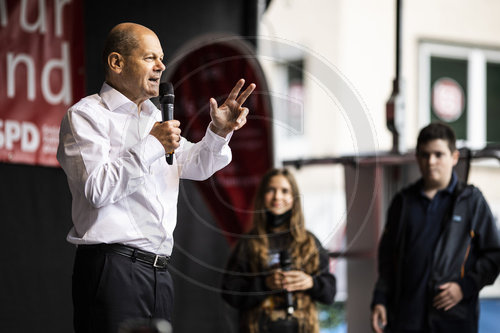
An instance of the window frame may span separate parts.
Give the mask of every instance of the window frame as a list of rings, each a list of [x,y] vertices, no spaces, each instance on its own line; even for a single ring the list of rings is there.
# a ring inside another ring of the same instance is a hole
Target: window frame
[[[485,147],[487,140],[486,126],[487,120],[486,72],[488,62],[500,63],[500,49],[491,48],[473,45],[459,44],[454,44],[437,41],[423,40],[419,42],[419,69],[418,92],[418,127],[421,128],[429,123],[431,114],[430,105],[431,93],[430,89],[431,65],[431,57],[440,57],[444,58],[466,60],[468,65],[467,72],[467,89],[466,94],[467,98],[466,103],[468,112],[466,120],[467,136],[465,142],[459,142],[470,148],[475,149],[481,149]]]

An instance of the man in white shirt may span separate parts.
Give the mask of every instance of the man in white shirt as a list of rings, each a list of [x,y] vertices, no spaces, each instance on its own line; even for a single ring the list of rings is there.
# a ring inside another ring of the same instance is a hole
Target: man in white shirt
[[[165,69],[162,47],[156,34],[146,27],[131,23],[122,23],[113,28],[107,38],[103,55],[106,80],[99,93],[86,97],[70,108],[61,123],[60,140],[57,157],[66,174],[73,199],[72,208],[73,227],[67,237],[68,241],[78,245],[73,276],[74,332],[117,332],[120,323],[130,318],[162,318],[171,321],[173,290],[172,281],[166,264],[173,248],[173,232],[176,222],[179,178],[203,180],[227,165],[232,158],[228,142],[233,132],[245,125],[248,109],[241,106],[256,87],[253,83],[239,95],[245,80],[239,80],[224,103],[219,106],[213,98],[209,100],[211,120],[203,140],[195,144],[181,137],[180,123],[176,120],[162,122],[161,113],[149,99],[158,95],[161,74]],[[172,165],[166,164],[165,153],[175,152]]]

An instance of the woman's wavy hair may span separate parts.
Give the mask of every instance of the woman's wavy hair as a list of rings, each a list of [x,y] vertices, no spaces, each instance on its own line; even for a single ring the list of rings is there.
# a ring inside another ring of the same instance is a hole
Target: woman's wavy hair
[[[288,227],[292,238],[292,241],[290,246],[292,258],[297,269],[302,269],[311,274],[317,270],[319,265],[319,258],[318,253],[314,239],[311,234],[307,232],[301,203],[301,195],[295,178],[291,172],[285,168],[273,168],[264,175],[258,187],[254,201],[253,223],[253,227],[250,233],[252,236],[250,240],[251,247],[259,262],[253,262],[261,268],[265,268],[268,258],[268,248],[269,244],[268,240],[269,232],[266,217],[265,195],[268,189],[269,184],[272,178],[279,175],[284,176],[288,181],[291,187],[293,198],[292,212]]]

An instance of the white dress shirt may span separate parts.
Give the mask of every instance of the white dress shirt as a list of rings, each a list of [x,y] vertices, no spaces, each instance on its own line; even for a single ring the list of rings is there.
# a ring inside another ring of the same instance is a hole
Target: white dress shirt
[[[172,166],[166,163],[164,149],[161,143],[149,133],[154,123],[161,120],[161,113],[150,100],[144,101],[139,114],[137,105],[105,82],[99,93],[84,98],[70,108],[62,120],[57,158],[66,173],[72,196],[72,212],[73,226],[67,237],[68,241],[75,244],[120,243],[158,254],[170,255],[173,248],[173,233],[176,223],[179,179],[204,180],[231,162],[231,152],[228,143],[232,133],[224,139],[208,129],[203,139],[195,145],[181,137],[180,147],[175,150]]]

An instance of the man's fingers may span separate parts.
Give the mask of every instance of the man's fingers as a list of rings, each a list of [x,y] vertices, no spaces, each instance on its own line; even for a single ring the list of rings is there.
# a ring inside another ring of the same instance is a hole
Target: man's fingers
[[[442,292],[435,296],[433,300],[433,305],[437,308],[442,307],[442,305],[445,301],[445,296],[444,292]]]
[[[450,300],[444,300],[434,305],[436,309],[442,309],[446,311],[453,307],[454,305],[454,303]]]
[[[216,112],[215,111],[218,107],[217,101],[213,98],[210,98],[209,102],[210,104],[210,109],[212,112]]]
[[[180,122],[177,120],[174,119],[172,120],[156,122],[155,123],[153,126],[153,127],[157,127],[159,126],[163,128],[163,127],[167,127],[171,126],[174,127],[178,127],[180,126]]]
[[[247,108],[242,108],[240,114],[236,120],[237,123],[239,124],[243,122],[246,118],[249,112],[249,109]]]
[[[384,328],[387,324],[387,321],[386,312],[382,312],[381,314],[381,318],[380,321]]]
[[[459,286],[454,283],[446,283],[439,286],[439,289],[442,290],[439,294],[434,297],[433,302],[433,306],[438,309],[442,309],[445,311],[447,311],[455,306],[462,299],[462,295]]]
[[[372,328],[375,333],[381,333],[383,332],[381,327],[379,325],[379,318],[380,318],[378,313],[372,316]]]
[[[455,304],[451,303],[453,304],[450,304],[444,308],[444,311],[447,311],[452,308]]]
[[[372,330],[377,333],[382,333],[384,328],[387,324],[387,320],[385,307],[381,305],[376,305],[372,311],[372,317],[371,315],[372,323]]]
[[[228,100],[236,100],[237,97],[239,93],[245,82],[245,80],[244,79],[240,79],[233,88],[230,93],[228,97]]]
[[[441,293],[433,299],[433,306],[438,309],[443,309],[446,311],[453,307],[455,305],[455,301],[453,299],[450,295]]]
[[[434,305],[435,308],[440,309],[444,306],[445,303],[444,300],[437,300],[439,301],[434,301],[433,305]]]
[[[179,128],[180,122],[177,120],[168,120],[170,121],[159,122],[155,123],[153,127],[149,133],[156,138],[163,146],[166,152],[171,152],[180,146],[180,139],[181,129]]]
[[[242,105],[254,90],[256,87],[257,86],[253,83],[251,84],[250,84],[244,92],[238,97],[237,102],[240,106]]]
[[[245,125],[247,121],[246,118],[242,121],[243,122],[238,123],[238,125],[234,127],[234,131],[238,130]]]
[[[378,318],[375,316],[373,316],[372,319],[372,328],[375,333],[382,333],[382,331],[378,324]]]
[[[164,121],[158,124],[165,128],[168,127],[176,128],[180,126],[180,122],[177,120],[173,119],[173,120]]]

